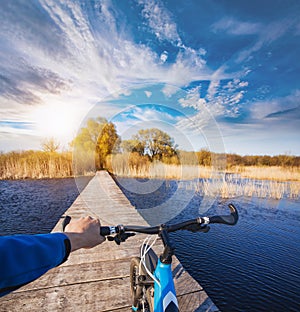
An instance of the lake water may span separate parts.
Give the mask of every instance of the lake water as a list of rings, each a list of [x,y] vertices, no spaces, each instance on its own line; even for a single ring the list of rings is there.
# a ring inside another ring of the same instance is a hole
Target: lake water
[[[191,233],[182,231],[172,235],[172,240],[176,248],[176,254],[179,259],[192,275],[202,285],[221,311],[300,311],[300,289],[299,285],[300,271],[300,202],[284,200],[280,201],[243,198],[238,198],[228,201],[218,199],[206,213],[211,214],[227,214],[226,205],[231,201],[237,206],[240,216],[238,224],[233,227],[217,225],[211,226],[211,230],[207,233]],[[73,179],[54,179],[47,180],[0,181],[0,235],[5,235],[19,233],[42,233],[49,232],[64,212],[76,198],[79,192]],[[178,183],[174,181],[169,181],[161,184],[157,191],[151,193],[137,194],[123,187],[123,191],[132,203],[151,224],[160,223],[159,214],[147,214],[147,209],[156,206],[172,197],[178,188]],[[194,195],[184,209],[179,209],[179,214],[169,221],[174,222],[196,217],[199,213],[199,206],[204,199],[200,196]],[[80,183],[82,189],[89,179],[84,177]],[[122,179],[120,186],[125,185]]]
[[[78,188],[74,179],[70,178],[62,179],[23,180],[12,181],[10,180],[4,181],[0,181],[0,235],[21,234],[25,234],[46,233],[51,231],[58,221],[63,213],[67,210],[77,197],[80,189],[83,189],[90,179],[89,177],[83,177],[78,179]]]

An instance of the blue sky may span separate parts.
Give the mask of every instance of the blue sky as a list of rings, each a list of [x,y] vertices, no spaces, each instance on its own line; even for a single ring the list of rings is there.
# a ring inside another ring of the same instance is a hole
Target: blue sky
[[[122,137],[127,138],[140,128],[153,126],[169,131],[181,148],[196,150],[203,147],[216,151],[232,152],[242,154],[277,154],[288,153],[300,155],[299,133],[300,127],[300,2],[296,0],[280,1],[269,0],[235,1],[215,1],[211,0],[171,1],[138,0],[132,1],[103,1],[13,0],[0,2],[0,65],[0,150],[39,149],[43,138],[56,137],[63,147],[75,136],[84,118],[101,115],[115,122]]]

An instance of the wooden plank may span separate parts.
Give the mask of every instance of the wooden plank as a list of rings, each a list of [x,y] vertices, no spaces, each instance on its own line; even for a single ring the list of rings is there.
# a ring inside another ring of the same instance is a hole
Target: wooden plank
[[[111,279],[118,279],[122,278],[129,277],[129,273],[128,262],[123,259],[118,259],[120,260],[110,261],[92,262],[73,265],[61,266],[53,269],[52,273],[43,276],[37,280],[29,284],[18,290],[18,292],[22,292],[32,290],[46,288],[50,288],[63,286],[76,284],[81,283],[85,283],[103,281]],[[116,271],[115,267],[119,268]]]
[[[9,295],[4,298],[1,303],[1,311],[29,311],[33,312],[38,311],[63,311],[67,312],[82,311],[111,311],[114,309],[119,308],[130,307],[130,301],[127,299],[130,298],[130,292],[129,287],[124,287],[124,285],[129,285],[129,277],[124,278],[114,279],[84,283],[79,283],[43,289],[36,289],[32,291],[18,292],[13,295]]]
[[[183,312],[217,312],[219,311],[212,301],[207,295],[204,290],[203,291],[199,291],[190,293],[188,295],[178,296],[177,297],[179,306],[179,310]]]
[[[83,249],[72,253],[67,261],[59,267],[53,269],[37,280],[7,296],[0,298],[0,312],[12,311],[87,311],[91,312],[98,311],[114,311],[119,312],[130,311],[129,269],[131,257],[139,255],[140,246],[147,235],[139,234],[119,246],[112,242],[106,242],[92,249]],[[147,225],[147,223],[134,208],[120,190],[107,172],[98,172],[68,210],[67,214],[77,218],[89,214],[100,218],[101,222],[108,225],[125,224]],[[218,310],[203,289],[184,269],[175,256],[172,265],[175,286],[177,293],[180,311],[187,312],[192,311],[209,311],[214,312]],[[158,254],[162,247],[161,240],[157,240],[153,248]],[[61,231],[61,222],[59,222],[52,231]]]

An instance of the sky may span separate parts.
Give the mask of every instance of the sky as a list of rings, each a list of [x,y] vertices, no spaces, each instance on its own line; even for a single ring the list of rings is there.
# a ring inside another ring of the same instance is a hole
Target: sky
[[[96,1],[20,0],[0,1],[0,151],[40,149],[42,141],[53,136],[61,143],[61,148],[66,149],[87,118],[102,116],[115,123],[122,138],[127,139],[141,128],[159,127],[170,134],[181,149],[196,150],[203,148],[218,152],[236,153],[241,155],[286,154],[300,155],[299,131],[300,127],[300,2],[296,0],[253,0],[249,1],[227,0],[168,0]]]

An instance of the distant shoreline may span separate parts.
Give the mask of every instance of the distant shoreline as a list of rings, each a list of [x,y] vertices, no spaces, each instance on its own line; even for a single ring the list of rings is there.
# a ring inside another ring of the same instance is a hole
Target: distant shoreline
[[[176,180],[192,180],[194,179],[224,177],[224,179],[229,176],[235,176],[241,178],[247,178],[255,180],[263,180],[283,182],[300,181],[300,168],[296,167],[288,168],[276,166],[264,166],[260,167],[256,166],[240,166],[222,171],[217,171],[210,167],[200,166],[173,165],[163,164],[156,164],[148,168],[141,168],[137,169],[128,167],[126,170],[112,170],[111,168],[107,170],[110,174],[120,177],[129,178],[157,179]],[[87,176],[94,176],[95,172],[91,171],[83,174],[73,175],[67,175],[63,173],[55,175],[46,175],[32,176],[28,175],[0,176],[0,180],[32,180],[53,179],[74,178]]]
[[[300,168],[268,167],[237,167],[219,172],[209,167],[199,166],[191,166],[169,165],[157,163],[147,168],[139,168],[139,169],[126,167],[124,171],[108,170],[115,180],[119,178],[140,179],[175,180],[183,187],[196,192],[201,196],[210,196],[223,198],[249,197],[281,199],[285,198],[295,200],[300,199]],[[89,172],[83,175],[42,177],[36,178],[27,177],[23,178],[0,179],[1,181],[10,180],[16,181],[25,180],[35,180],[74,179],[81,177],[90,177],[94,175],[94,172]]]
[[[171,165],[160,163],[151,165],[137,168],[127,166],[110,168],[108,171],[115,176],[131,178],[164,179],[191,180],[199,178],[212,179],[220,178],[221,179],[230,176],[235,176],[241,178],[247,178],[255,180],[266,180],[283,182],[296,181],[300,181],[300,167],[293,167],[289,168],[277,166],[239,166],[231,167],[230,169],[218,170],[208,166],[175,165]]]
[[[166,158],[165,161],[155,161],[151,162],[146,156],[139,156],[134,153],[109,155],[106,159],[106,169],[111,173],[117,176],[139,178],[181,179],[211,178],[217,176],[237,174],[242,178],[279,181],[300,181],[300,157],[288,155],[268,156],[242,156],[231,154],[215,154],[207,151],[191,152],[179,151],[178,156],[177,163],[173,163],[174,159],[170,159]],[[74,161],[72,152],[23,151],[19,152],[0,153],[0,180],[12,180],[66,178],[73,178],[79,176],[90,176],[95,174],[96,168],[95,163],[96,155],[79,155]]]

